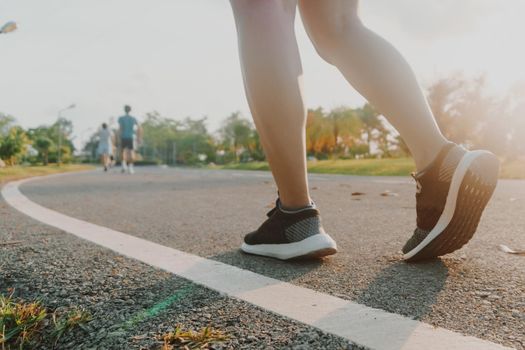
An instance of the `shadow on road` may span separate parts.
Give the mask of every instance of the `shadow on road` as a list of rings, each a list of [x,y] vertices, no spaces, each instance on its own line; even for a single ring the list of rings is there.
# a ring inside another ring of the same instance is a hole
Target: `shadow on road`
[[[326,262],[320,259],[312,260],[293,260],[285,261],[253,255],[246,254],[237,249],[221,253],[207,258],[209,259],[219,261],[226,264],[239,267],[262,275],[284,281],[291,281],[309,273],[321,267]]]
[[[445,284],[448,274],[448,269],[441,260],[435,260],[421,264],[407,264],[400,261],[392,264],[383,269],[369,285],[360,294],[357,299],[357,303],[362,304],[412,318],[420,319],[430,312]],[[413,320],[399,316],[376,313],[370,310],[363,310],[359,304],[350,304],[345,307],[341,307],[316,320],[313,324],[323,329],[337,330],[337,335],[343,335],[357,344],[365,345],[372,348],[396,350],[421,348],[421,341],[430,335],[434,335],[434,329]]]
[[[388,266],[382,270],[368,286],[365,290],[361,291],[356,301],[361,304],[418,319],[422,318],[432,310],[432,306],[436,303],[438,295],[444,287],[446,281],[448,276],[448,268],[441,260],[437,259],[426,262],[417,264],[410,264],[400,261]]]
[[[357,303],[420,320],[431,311],[445,285],[449,273],[448,268],[441,260],[437,259],[417,264],[410,264],[400,261],[392,263],[380,271],[366,288],[359,292],[357,298],[351,298]],[[290,282],[315,271],[331,261],[329,260],[311,260],[283,261],[243,253],[236,249],[207,258],[283,281]],[[334,276],[334,283],[337,283],[337,276]]]

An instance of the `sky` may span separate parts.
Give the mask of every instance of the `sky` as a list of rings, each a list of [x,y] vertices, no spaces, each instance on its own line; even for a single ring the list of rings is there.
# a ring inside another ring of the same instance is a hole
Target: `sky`
[[[80,145],[103,122],[121,115],[123,104],[131,104],[134,115],[142,120],[147,112],[157,111],[163,116],[178,119],[207,116],[209,129],[214,132],[225,117],[237,110],[249,117],[240,74],[235,28],[229,2],[222,0],[0,0],[0,25],[12,20],[18,22],[19,30],[0,36],[0,112],[13,115],[23,127],[33,127],[52,123],[56,120],[58,111],[74,103],[77,107],[62,114],[74,123],[75,144]],[[424,87],[441,78],[460,73],[470,76],[485,74],[491,89],[500,93],[525,80],[525,47],[523,43],[525,0],[367,0],[361,2],[361,16],[366,25],[393,43],[407,59]],[[328,109],[344,105],[354,107],[361,105],[366,101],[348,85],[335,68],[320,59],[311,45],[297,16],[296,28],[303,64],[305,94],[307,107]]]

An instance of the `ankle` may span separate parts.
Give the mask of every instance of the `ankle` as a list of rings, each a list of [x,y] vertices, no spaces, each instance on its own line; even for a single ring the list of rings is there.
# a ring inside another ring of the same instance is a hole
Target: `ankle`
[[[310,198],[305,199],[293,200],[285,200],[284,201],[282,197],[280,197],[280,208],[287,211],[293,211],[302,209],[313,206],[313,202]]]
[[[418,151],[413,153],[413,157],[416,165],[416,172],[419,172],[429,166],[435,159],[444,146],[451,142],[447,140],[443,136],[443,138],[433,143],[430,143],[423,148],[419,149]]]

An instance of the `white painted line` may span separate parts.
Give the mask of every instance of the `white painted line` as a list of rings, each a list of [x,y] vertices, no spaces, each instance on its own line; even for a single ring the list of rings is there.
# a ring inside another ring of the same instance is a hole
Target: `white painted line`
[[[418,350],[422,349],[451,350],[485,350],[508,349],[499,345],[473,337],[463,335],[444,329],[431,326],[399,315],[368,307],[359,304],[271,278],[216,261],[206,259],[104,227],[73,218],[41,206],[29,200],[19,190],[19,185],[35,179],[27,179],[9,183],[2,188],[2,194],[8,204],[32,218],[129,257],[180,276],[193,282],[281,315],[347,339],[354,343],[377,350]]]

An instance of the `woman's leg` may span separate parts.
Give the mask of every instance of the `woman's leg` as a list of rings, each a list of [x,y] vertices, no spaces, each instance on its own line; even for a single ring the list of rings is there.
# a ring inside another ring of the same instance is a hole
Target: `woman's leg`
[[[245,235],[241,249],[247,253],[268,256],[280,259],[288,259],[300,257],[320,257],[337,253],[336,242],[325,233],[321,224],[319,211],[310,202],[307,183],[305,133],[306,113],[301,89],[302,69],[294,29],[294,22],[297,0],[231,0],[237,27],[241,65],[246,93],[252,114],[274,177],[278,187],[280,200],[268,215],[267,219],[257,230]]]
[[[411,68],[397,50],[385,40],[364,26],[358,16],[358,0],[337,0],[323,1],[299,0],[299,6],[302,18],[309,36],[320,55],[327,61],[337,67],[351,84],[385,116],[399,132],[407,144],[415,160],[417,168],[421,170],[432,161],[447,141],[441,133]]]
[[[470,151],[447,141],[441,133],[410,67],[398,52],[387,42],[363,26],[357,14],[358,0],[336,0],[324,1],[300,0],[300,10],[309,35],[321,56],[336,66],[357,90],[383,113],[398,130],[413,154],[418,170],[424,169],[414,176],[419,186],[416,196],[417,228],[402,250],[406,261],[415,261],[443,255],[457,250],[470,240],[476,229],[481,215],[496,186],[498,170],[498,159],[488,151]]]
[[[293,208],[303,207],[310,204],[306,170],[305,126],[306,114],[302,93],[302,69],[294,29],[294,22],[297,0],[231,0],[237,28],[240,59],[246,93],[252,115],[279,191],[281,201],[284,207]]]

